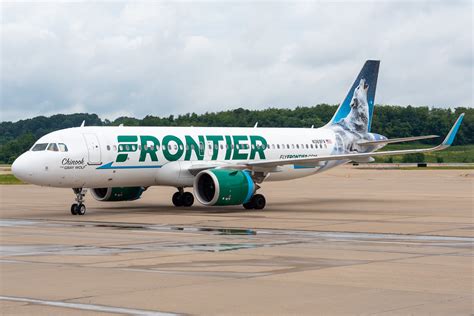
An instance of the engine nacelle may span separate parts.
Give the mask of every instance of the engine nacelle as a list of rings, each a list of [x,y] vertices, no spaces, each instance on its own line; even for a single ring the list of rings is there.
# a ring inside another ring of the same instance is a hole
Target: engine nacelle
[[[111,188],[95,188],[91,189],[92,196],[99,201],[131,201],[136,200],[140,198],[145,189],[144,187],[115,187]]]
[[[214,205],[238,205],[248,202],[255,192],[255,184],[248,172],[239,170],[225,169],[211,169],[202,171],[195,177],[194,184],[194,193],[199,202],[205,205],[211,206]]]

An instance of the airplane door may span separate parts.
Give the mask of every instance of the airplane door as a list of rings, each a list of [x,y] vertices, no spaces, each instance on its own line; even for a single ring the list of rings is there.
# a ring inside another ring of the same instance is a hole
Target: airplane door
[[[95,134],[83,134],[84,139],[85,139],[88,150],[88,163],[92,165],[101,164],[101,153],[99,140]]]

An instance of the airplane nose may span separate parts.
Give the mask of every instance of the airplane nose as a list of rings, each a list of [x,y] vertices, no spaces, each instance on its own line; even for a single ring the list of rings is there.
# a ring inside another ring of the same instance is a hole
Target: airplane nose
[[[11,167],[11,170],[14,176],[19,179],[25,182],[28,182],[28,178],[31,178],[32,175],[28,167],[28,163],[26,158],[24,154],[18,157],[13,163]]]

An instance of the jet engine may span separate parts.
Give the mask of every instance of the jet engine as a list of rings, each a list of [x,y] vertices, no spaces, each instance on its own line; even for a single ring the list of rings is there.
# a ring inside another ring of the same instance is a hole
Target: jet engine
[[[243,204],[249,201],[253,195],[256,189],[255,184],[250,175],[247,171],[227,169],[212,169],[202,171],[195,177],[194,184],[194,193],[199,202],[206,206],[219,205],[238,205]]]
[[[144,187],[115,187],[111,188],[95,188],[91,189],[92,196],[99,201],[131,201],[136,200],[140,198],[145,189]]]

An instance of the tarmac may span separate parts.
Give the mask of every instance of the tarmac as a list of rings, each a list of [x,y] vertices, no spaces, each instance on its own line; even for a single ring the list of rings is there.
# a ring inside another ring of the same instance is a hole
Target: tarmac
[[[51,314],[84,315],[110,314],[159,315],[186,314],[215,315],[280,315],[285,314],[316,315],[380,314],[387,315],[470,315],[474,313],[474,203],[474,170],[371,170],[347,166],[311,177],[285,182],[264,183],[260,192],[267,197],[267,206],[263,211],[245,210],[240,206],[215,208],[196,205],[191,208],[175,208],[170,205],[173,188],[152,187],[148,189],[140,200],[132,202],[96,202],[89,193],[86,197],[87,215],[73,217],[68,210],[74,198],[71,190],[23,185],[0,186],[0,315]]]

